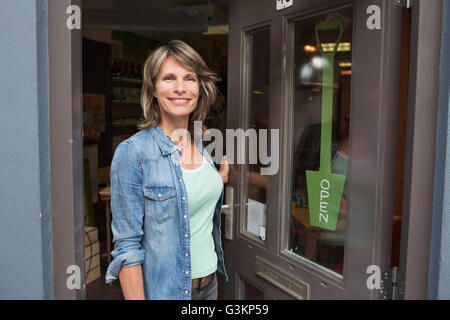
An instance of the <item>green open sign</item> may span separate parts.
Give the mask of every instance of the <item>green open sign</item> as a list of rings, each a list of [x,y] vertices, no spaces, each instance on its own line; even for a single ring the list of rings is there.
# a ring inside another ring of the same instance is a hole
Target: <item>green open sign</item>
[[[336,19],[328,21],[320,21],[315,27],[315,34],[317,46],[322,54],[324,60],[323,66],[322,111],[321,134],[320,161],[320,167],[319,172],[307,170],[306,172],[309,208],[310,220],[310,225],[334,231],[336,228],[346,177],[345,175],[335,174],[331,172],[332,111],[333,101],[334,56],[343,34],[343,24],[341,20]],[[340,32],[333,51],[326,53],[323,49],[318,34],[319,30],[335,30],[339,30]]]

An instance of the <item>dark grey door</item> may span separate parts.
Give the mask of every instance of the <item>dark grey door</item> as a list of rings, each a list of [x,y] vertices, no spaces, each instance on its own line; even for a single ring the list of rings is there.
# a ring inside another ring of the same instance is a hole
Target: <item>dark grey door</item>
[[[380,295],[377,270],[384,271],[390,267],[394,193],[396,137],[402,7],[395,6],[392,1],[370,0],[346,1],[314,0],[306,1],[246,0],[230,2],[230,15],[227,129],[244,129],[247,135],[246,164],[239,164],[235,156],[229,187],[233,188],[233,220],[232,240],[224,239],[225,259],[230,281],[224,284],[225,299],[377,299]],[[318,172],[326,169],[332,174],[343,176],[345,182],[342,190],[333,193],[338,202],[333,208],[327,208],[328,186],[323,184],[318,205],[307,172]],[[260,147],[266,131],[269,157],[254,157],[255,146]],[[317,226],[312,215],[318,214],[321,222],[337,219],[334,224]]]

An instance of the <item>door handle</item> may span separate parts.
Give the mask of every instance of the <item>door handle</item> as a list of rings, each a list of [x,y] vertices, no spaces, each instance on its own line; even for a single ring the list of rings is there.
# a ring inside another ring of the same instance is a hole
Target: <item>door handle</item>
[[[233,188],[229,186],[227,186],[225,190],[225,204],[222,205],[222,212],[225,216],[225,239],[232,240],[233,240]]]

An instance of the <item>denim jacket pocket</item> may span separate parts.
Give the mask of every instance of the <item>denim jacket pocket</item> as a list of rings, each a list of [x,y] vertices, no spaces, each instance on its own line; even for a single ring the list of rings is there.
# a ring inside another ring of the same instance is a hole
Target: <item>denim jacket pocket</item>
[[[143,190],[145,198],[145,214],[153,220],[159,223],[161,223],[173,217],[176,210],[176,191],[175,187],[159,186],[144,186]]]

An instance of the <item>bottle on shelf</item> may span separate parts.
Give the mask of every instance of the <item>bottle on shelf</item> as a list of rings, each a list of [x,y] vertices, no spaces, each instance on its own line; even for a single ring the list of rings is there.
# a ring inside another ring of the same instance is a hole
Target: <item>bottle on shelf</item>
[[[115,59],[112,63],[111,71],[112,77],[118,77],[142,80],[143,76],[143,67],[142,65],[132,61],[128,61],[121,59]]]
[[[120,59],[119,66],[119,75],[117,76],[122,77],[124,77],[126,73],[126,68],[125,61],[121,60]]]
[[[134,63],[133,61],[133,78],[138,78],[139,74],[138,76],[138,70],[137,63]]]
[[[139,79],[143,79],[142,66],[141,64],[138,64],[138,77]]]
[[[127,61],[126,66],[126,73],[125,77],[130,78],[132,77],[132,75],[131,62]]]
[[[112,69],[111,68],[111,73],[113,77],[116,77],[118,72],[118,65],[117,60],[113,60]]]

